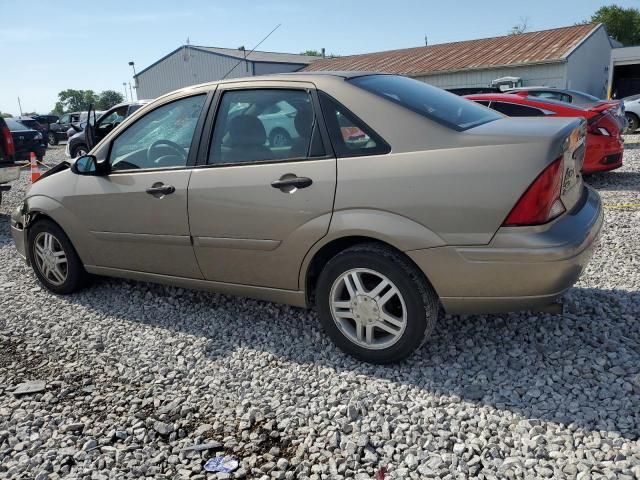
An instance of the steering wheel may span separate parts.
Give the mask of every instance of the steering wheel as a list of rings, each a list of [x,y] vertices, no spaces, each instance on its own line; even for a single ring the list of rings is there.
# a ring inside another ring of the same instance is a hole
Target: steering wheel
[[[147,164],[151,163],[152,159],[152,151],[160,145],[163,145],[168,147],[181,157],[181,161],[182,160],[186,162],[186,155],[184,150],[181,146],[176,143],[169,140],[160,139],[152,143],[148,148],[146,154],[147,160]]]

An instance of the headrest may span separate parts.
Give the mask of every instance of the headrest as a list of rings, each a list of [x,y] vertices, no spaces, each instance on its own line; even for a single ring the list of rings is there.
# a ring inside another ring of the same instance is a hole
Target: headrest
[[[313,114],[311,110],[307,109],[300,109],[296,114],[294,121],[295,128],[298,133],[300,137],[309,138],[311,134],[313,119]]]
[[[228,131],[230,136],[229,141],[230,146],[247,145],[264,145],[266,141],[266,131],[261,121],[256,117],[248,115],[241,115],[232,119],[230,122]]]

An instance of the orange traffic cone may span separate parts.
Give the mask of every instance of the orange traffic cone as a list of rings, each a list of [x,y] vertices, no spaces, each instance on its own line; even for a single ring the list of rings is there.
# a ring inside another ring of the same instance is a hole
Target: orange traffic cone
[[[37,161],[36,156],[34,152],[31,152],[30,155],[31,177],[31,183],[35,183],[40,177],[41,175]]]

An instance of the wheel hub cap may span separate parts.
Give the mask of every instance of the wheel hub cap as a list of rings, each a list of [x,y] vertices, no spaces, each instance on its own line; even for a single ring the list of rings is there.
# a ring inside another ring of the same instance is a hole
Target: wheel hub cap
[[[387,277],[380,273],[369,269],[354,269],[344,273],[337,278],[331,288],[330,297],[331,314],[335,323],[345,337],[357,345],[369,349],[383,349],[395,344],[401,337],[406,329],[407,317],[407,311],[405,302],[399,290]]]
[[[34,258],[36,266],[42,275],[47,281],[56,286],[62,285],[66,281],[68,273],[68,265],[65,251],[57,238],[49,232],[41,232],[36,236],[34,248]]]

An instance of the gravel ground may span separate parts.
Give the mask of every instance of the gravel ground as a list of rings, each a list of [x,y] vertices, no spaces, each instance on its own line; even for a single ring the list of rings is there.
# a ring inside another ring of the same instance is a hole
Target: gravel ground
[[[517,478],[640,479],[640,136],[628,137],[623,169],[589,178],[605,199],[607,224],[600,245],[585,275],[566,297],[565,315],[523,314],[442,318],[431,341],[416,355],[401,365],[382,367],[359,363],[339,352],[320,330],[315,314],[287,306],[123,280],[97,279],[92,287],[75,296],[59,297],[43,291],[15,252],[9,234],[9,212],[19,202],[28,180],[25,174],[0,207],[0,393],[0,478],[67,478],[100,479],[147,478],[370,479],[385,465],[388,478]],[[241,466],[233,475],[204,473],[204,460],[222,454],[237,456]],[[49,150],[48,161],[63,159],[62,146]],[[26,386],[38,392],[18,394]]]

